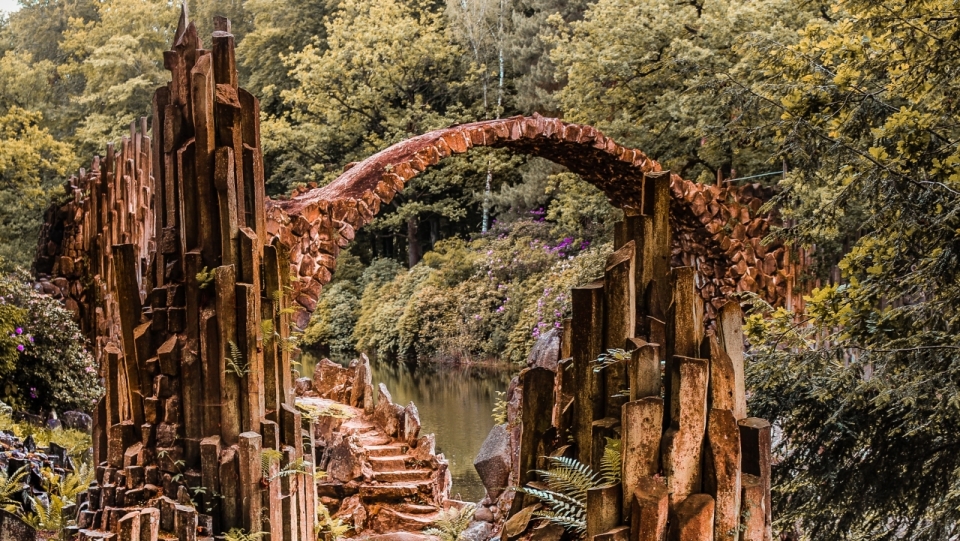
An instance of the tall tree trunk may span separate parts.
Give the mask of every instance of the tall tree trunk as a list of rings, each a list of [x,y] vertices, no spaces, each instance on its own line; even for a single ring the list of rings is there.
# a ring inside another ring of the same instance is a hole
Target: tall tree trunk
[[[408,262],[409,268],[412,268],[418,263],[422,257],[422,247],[418,237],[418,222],[415,216],[407,219]]]

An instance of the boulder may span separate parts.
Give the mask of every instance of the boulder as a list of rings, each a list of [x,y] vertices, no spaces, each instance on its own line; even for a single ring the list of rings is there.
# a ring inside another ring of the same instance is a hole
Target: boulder
[[[352,526],[354,532],[362,532],[366,526],[367,514],[363,506],[359,495],[352,495],[343,500],[337,512],[333,517],[342,519],[344,523]]]
[[[479,506],[476,511],[474,515],[475,520],[491,523],[494,521],[493,513],[487,507],[483,506]]]
[[[490,498],[495,500],[506,488],[511,470],[511,459],[510,436],[505,425],[497,425],[490,432],[484,442],[474,462],[475,468]]]
[[[301,377],[296,380],[294,388],[296,397],[303,396],[309,392],[313,390],[313,379],[305,377]]]
[[[386,435],[390,437],[397,437],[400,429],[405,410],[400,406],[392,403],[392,397],[384,384],[380,383],[378,386],[379,393],[378,402],[374,410],[373,417],[374,422],[382,431]]]
[[[560,333],[557,329],[553,328],[541,335],[532,348],[527,360],[527,367],[541,367],[556,372],[558,367],[560,352]]]
[[[346,401],[342,394],[353,371],[342,367],[338,364],[325,358],[316,364],[313,379],[313,390],[321,397],[345,403]]]
[[[0,541],[37,541],[37,531],[15,515],[4,510],[0,509]]]
[[[483,521],[474,521],[462,532],[458,538],[458,541],[488,541],[491,536],[492,526],[489,522]]]
[[[403,425],[404,429],[403,440],[411,447],[415,447],[418,443],[417,439],[421,428],[421,422],[416,405],[411,400],[404,410],[404,421]]]
[[[93,418],[81,411],[65,411],[60,417],[60,422],[63,426],[63,428],[70,428],[74,430],[80,430],[84,432],[89,432],[93,430]]]
[[[354,435],[346,438],[339,438],[329,449],[329,462],[327,468],[327,474],[333,479],[345,483],[363,476],[363,467],[367,454]]]

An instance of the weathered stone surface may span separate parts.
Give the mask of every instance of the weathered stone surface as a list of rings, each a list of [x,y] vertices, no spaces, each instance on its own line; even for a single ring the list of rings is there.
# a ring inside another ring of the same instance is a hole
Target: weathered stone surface
[[[639,480],[631,499],[631,524],[630,541],[664,541],[667,533],[669,502],[666,485],[659,480],[652,478],[647,478]]]
[[[592,539],[596,536],[612,529],[620,523],[622,503],[622,487],[619,484],[615,485],[589,489],[587,493],[586,520],[586,531],[588,539]]]
[[[527,359],[527,367],[541,367],[556,372],[560,353],[560,334],[557,329],[553,328],[540,335],[530,352]]]
[[[622,475],[624,516],[628,516],[632,502],[632,496],[640,487],[641,480],[655,476],[660,471],[660,449],[663,414],[663,402],[661,398],[648,397],[624,404],[622,411],[621,439]]]
[[[85,432],[91,432],[93,427],[93,420],[91,416],[79,411],[67,411],[60,416],[60,420],[64,428],[79,430]]]
[[[309,392],[313,390],[313,379],[304,377],[302,378],[298,378],[295,382],[295,387],[294,391],[297,397],[304,396]]]
[[[768,540],[772,537],[771,490],[771,427],[769,422],[758,418],[747,418],[739,421],[742,456],[741,462],[743,473],[753,475],[759,478],[764,496],[765,527],[766,529],[765,536]]]
[[[628,541],[630,529],[629,526],[620,526],[598,535],[594,536],[593,541]]]
[[[363,464],[366,459],[366,453],[354,436],[340,437],[339,441],[330,447],[329,451],[330,461],[326,471],[331,478],[346,483],[363,476]]]
[[[711,496],[704,494],[692,494],[677,505],[675,510],[676,521],[670,525],[670,541],[711,541],[713,537],[714,511],[714,501]]]
[[[492,527],[490,523],[482,521],[473,521],[460,535],[457,541],[487,541],[491,539]]]
[[[705,450],[703,485],[704,491],[715,498],[715,541],[736,541],[738,528],[740,522],[741,492],[741,462],[740,431],[732,410],[711,409],[708,417],[707,430],[707,443]]]
[[[675,505],[699,490],[701,479],[701,463],[702,445],[706,426],[707,374],[707,362],[702,359],[676,357],[675,362],[678,368],[678,403],[677,416],[672,419],[670,427],[664,435],[661,448],[664,473],[667,477],[671,503]]]
[[[766,537],[766,530],[765,519],[767,515],[764,489],[760,477],[745,473],[742,476],[742,526],[743,530],[740,536],[740,541],[769,541],[770,537]]]
[[[508,480],[511,470],[511,459],[510,436],[505,425],[497,425],[491,430],[480,449],[474,461],[474,466],[477,471],[489,497],[496,500],[508,485]]]
[[[397,436],[403,418],[404,408],[398,405],[392,403],[392,398],[384,383],[379,383],[378,388],[379,392],[378,401],[373,414],[373,419],[376,425],[387,435],[393,437]]]
[[[35,541],[37,538],[37,532],[31,527],[16,516],[4,510],[0,510],[0,541]]]
[[[403,440],[412,447],[415,447],[418,439],[421,428],[421,423],[419,413],[415,404],[411,401],[404,409],[404,420],[403,425],[404,429]]]

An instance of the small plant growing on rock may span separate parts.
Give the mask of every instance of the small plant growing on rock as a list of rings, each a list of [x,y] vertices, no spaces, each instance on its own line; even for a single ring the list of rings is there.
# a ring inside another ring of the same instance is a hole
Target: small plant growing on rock
[[[497,395],[492,412],[492,416],[495,424],[499,425],[507,423],[507,402],[505,398],[505,391],[496,391]]]
[[[546,457],[549,465],[548,470],[536,470],[536,472],[547,485],[546,490],[532,487],[520,487],[515,490],[536,497],[546,506],[547,510],[535,512],[534,516],[543,518],[562,527],[581,538],[586,533],[586,510],[587,490],[604,485],[604,480],[588,466],[574,459],[566,457]]]
[[[606,442],[601,460],[601,465],[600,474],[604,482],[609,485],[618,484],[621,480],[622,472],[621,463],[622,465],[621,439],[617,438],[606,438]]]
[[[317,505],[317,518],[315,528],[315,533],[319,536],[326,533],[326,539],[336,541],[341,539],[353,528],[348,524],[344,523],[341,518],[333,518],[326,506],[318,502]]]
[[[225,541],[258,541],[268,534],[265,532],[250,533],[238,528],[233,528],[224,535]]]
[[[473,518],[476,511],[476,505],[472,504],[467,504],[460,508],[452,507],[441,512],[434,524],[435,527],[427,529],[424,533],[438,537],[443,541],[458,541],[462,533],[466,530]]]

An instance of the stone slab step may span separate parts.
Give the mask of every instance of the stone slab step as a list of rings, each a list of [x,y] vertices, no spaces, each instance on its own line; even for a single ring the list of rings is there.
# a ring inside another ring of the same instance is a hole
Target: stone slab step
[[[364,445],[364,447],[367,452],[368,457],[377,457],[400,456],[405,455],[407,450],[407,446],[402,444],[393,444],[391,445]]]
[[[399,455],[395,456],[369,456],[368,460],[374,472],[381,472],[396,471],[405,469],[408,455]]]
[[[431,505],[425,505],[409,503],[403,503],[395,506],[396,510],[404,513],[425,515],[426,514],[433,514],[441,510],[439,507]]]
[[[433,474],[432,470],[415,469],[417,470],[408,470],[384,471],[375,473],[374,478],[377,481],[383,483],[391,483],[429,480]]]
[[[439,512],[432,514],[412,514],[399,511],[391,507],[381,507],[376,514],[370,517],[370,524],[373,530],[384,532],[419,532],[433,526],[439,516]]]
[[[374,501],[382,502],[389,501],[400,501],[420,495],[428,495],[432,493],[432,481],[427,480],[423,481],[418,481],[388,484],[364,484],[360,486],[359,492],[362,500],[369,502]]]
[[[379,447],[390,446],[393,439],[378,432],[369,432],[371,433],[358,434],[359,442],[362,447]]]

